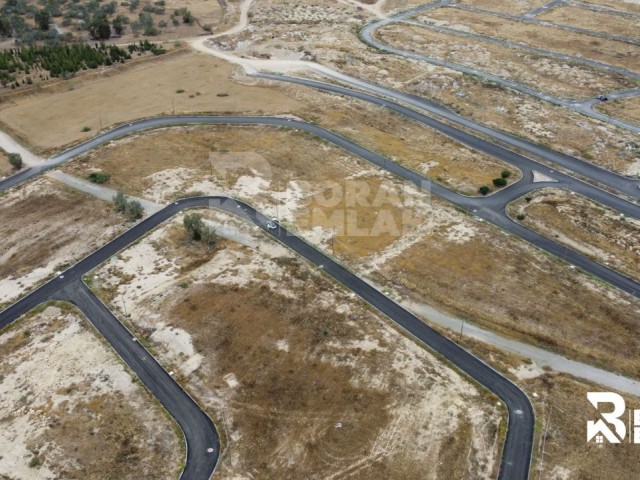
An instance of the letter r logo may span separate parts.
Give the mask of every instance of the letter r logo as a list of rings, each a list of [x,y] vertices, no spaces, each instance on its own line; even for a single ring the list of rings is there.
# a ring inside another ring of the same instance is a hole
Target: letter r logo
[[[626,408],[624,399],[620,395],[610,392],[588,392],[587,397],[590,402],[595,408],[599,410],[599,405],[605,403],[613,405],[613,410],[609,412],[600,412],[602,419],[595,421],[587,421],[587,443],[595,438],[596,443],[602,443],[605,437],[609,443],[619,444],[626,435],[626,427],[624,422],[618,418],[624,414]],[[611,429],[608,425],[614,426],[615,434]]]

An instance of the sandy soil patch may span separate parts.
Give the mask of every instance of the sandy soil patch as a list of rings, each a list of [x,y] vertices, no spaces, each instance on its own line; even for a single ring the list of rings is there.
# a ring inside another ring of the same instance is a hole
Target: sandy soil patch
[[[184,268],[182,249],[190,248],[173,240],[172,225],[167,225],[120,256],[135,257],[144,251],[146,262],[157,265],[156,272],[142,272],[130,262],[116,259],[102,267],[93,280],[94,287],[116,292],[114,298],[126,295],[129,320],[152,344],[164,361],[172,364],[190,390],[223,425],[228,445],[219,467],[221,476],[232,477],[251,470],[273,477],[289,476],[311,478],[355,474],[372,478],[449,478],[453,475],[491,478],[496,468],[498,413],[495,403],[399,333],[334,284],[247,225],[244,234],[253,235],[259,246],[253,250],[223,239],[211,252],[210,260],[190,270]],[[143,285],[158,285],[155,275],[168,280],[152,290]],[[211,212],[212,217],[220,221],[228,215]],[[180,368],[197,363],[195,370]],[[437,459],[442,461],[437,469],[432,468]],[[117,311],[121,302],[112,302]]]
[[[105,243],[126,227],[122,217],[115,214],[110,204],[63,186],[52,180],[42,177],[0,196],[0,304],[16,298],[62,268],[71,264]]]
[[[154,61],[139,65],[124,72],[105,73],[102,78],[70,80],[65,83],[66,91],[49,94],[44,93],[12,99],[0,111],[0,120],[32,145],[40,149],[52,149],[93,136],[101,128],[139,118],[169,113],[220,112],[234,111],[252,113],[264,111],[276,113],[286,112],[297,107],[297,102],[276,91],[259,87],[248,87],[231,81],[230,77],[234,67],[222,61],[202,54],[183,52],[178,55],[157,57]],[[81,132],[84,126],[91,128],[90,132]]]
[[[516,41],[545,49],[596,60],[613,65],[620,66],[635,71],[640,71],[640,59],[637,55],[637,46],[617,41],[562,30],[552,27],[525,23],[485,14],[464,11],[453,8],[443,8],[429,11],[425,17],[449,22],[452,29],[462,25],[484,35]],[[587,11],[583,14],[587,16],[596,14]]]
[[[640,96],[606,102],[601,102],[597,105],[596,109],[615,117],[623,119],[636,124],[640,124]],[[637,155],[640,156],[640,151]]]
[[[405,25],[394,25],[376,30],[376,36],[385,43],[401,49],[472,67],[534,88],[559,97],[576,99],[597,96],[600,92],[628,89],[639,84],[620,75],[607,73],[590,67],[577,64],[571,64],[548,57],[536,55],[478,40],[461,38],[432,31],[421,27]]]
[[[632,218],[621,218],[619,214],[579,195],[573,195],[563,190],[546,189],[541,191],[537,191],[528,196],[529,200],[521,199],[510,206],[510,211],[513,216],[520,214],[525,215],[522,223],[578,251],[627,275],[637,278],[640,274],[640,221]]]
[[[65,305],[61,307],[50,306],[31,314],[0,336],[2,355],[0,359],[0,444],[2,451],[0,458],[0,477],[16,479],[89,478],[169,478],[177,475],[182,457],[180,441],[173,424],[142,386],[136,381],[116,358],[114,353],[98,339],[86,320],[76,311]]]
[[[572,6],[560,6],[543,13],[538,18],[556,23],[597,31],[610,33],[616,35],[623,35],[638,39],[640,27],[640,18],[631,18],[597,12]]]

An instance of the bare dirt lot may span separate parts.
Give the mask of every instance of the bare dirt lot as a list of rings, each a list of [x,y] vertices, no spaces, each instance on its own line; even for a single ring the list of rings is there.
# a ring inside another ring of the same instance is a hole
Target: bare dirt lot
[[[613,91],[631,88],[639,84],[620,75],[606,72],[578,64],[571,64],[548,57],[536,55],[474,39],[467,39],[435,32],[423,27],[407,25],[393,25],[376,30],[376,35],[382,42],[400,49],[475,68],[534,88],[562,98],[576,99],[593,97],[604,91]]]
[[[443,21],[452,28],[464,29],[494,37],[508,39],[541,48],[600,61],[609,64],[623,67],[635,71],[640,71],[640,58],[637,54],[637,47],[630,44],[558,29],[554,27],[525,23],[490,15],[464,11],[453,8],[443,8],[427,12],[419,17],[422,20]],[[593,12],[586,11],[584,15],[593,15]]]
[[[221,238],[212,250],[187,240],[179,217],[103,266],[91,281],[105,298],[125,299],[130,321],[200,401],[223,428],[226,447],[219,469],[220,477],[232,477],[244,472],[257,472],[270,477],[315,478],[350,474],[372,478],[459,477],[490,478],[495,474],[499,415],[494,402],[423,350],[319,273],[261,234],[229,216],[205,211],[221,232],[223,223],[230,235],[249,247]],[[117,300],[111,306],[119,311]]]
[[[83,478],[162,479],[177,477],[184,454],[175,426],[142,386],[136,381],[116,358],[115,353],[100,340],[86,319],[68,305],[61,304],[36,310],[0,335],[1,356],[0,361],[0,441],[0,477],[24,480],[60,478],[77,479]]]
[[[124,219],[113,212],[113,207],[107,203],[63,186],[52,180],[42,177],[0,196],[0,305],[15,298],[60,269],[99,247],[125,228]]]
[[[12,98],[0,111],[0,119],[29,144],[40,150],[54,149],[92,136],[102,128],[143,117],[170,113],[207,112],[286,112],[296,107],[298,103],[278,92],[269,89],[247,87],[231,81],[232,65],[201,54],[182,51],[175,54],[157,57],[152,61],[138,64],[125,71],[106,71],[103,78],[70,80],[61,85],[66,90],[48,94],[44,88],[41,94]],[[92,129],[83,133],[84,126]],[[64,122],[60,120],[63,111]]]
[[[634,277],[640,277],[640,221],[632,218],[621,218],[619,214],[585,198],[562,190],[547,189],[532,193],[527,199],[521,199],[510,206],[510,211],[513,217],[520,214],[525,216],[521,223],[580,252],[625,274]]]
[[[640,124],[640,96],[624,99],[611,101],[606,103],[601,102],[597,105],[597,109],[612,116],[620,118],[636,124]]]
[[[637,38],[640,36],[639,32],[640,28],[640,18],[631,18],[605,13],[596,12],[578,7],[570,6],[559,6],[548,11],[538,16],[539,19],[549,21],[560,24],[583,28],[595,31],[610,33],[616,35],[622,35]]]

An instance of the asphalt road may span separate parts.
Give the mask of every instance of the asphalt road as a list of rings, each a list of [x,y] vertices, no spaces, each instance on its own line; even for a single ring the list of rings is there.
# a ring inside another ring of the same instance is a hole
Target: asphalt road
[[[440,66],[488,80],[502,86],[563,107],[568,108],[585,115],[640,134],[640,126],[603,113],[594,109],[590,101],[575,101],[563,99],[540,91],[521,83],[498,76],[479,69],[438,58],[403,50],[389,45],[374,38],[374,32],[383,27],[397,23],[408,23],[425,28],[439,29],[442,33],[449,33],[446,28],[433,27],[417,22],[408,19],[424,11],[444,7],[452,7],[485,13],[489,13],[478,8],[460,4],[455,4],[450,0],[439,0],[366,25],[360,32],[361,41],[378,50],[405,58]],[[535,18],[526,17],[516,17],[496,12],[489,12],[494,15],[515,20],[550,25],[557,28],[618,40],[618,36],[583,30],[539,20]],[[476,35],[475,38],[486,40],[490,39],[495,43],[501,43],[508,46],[508,42],[491,37]],[[629,37],[621,37],[630,44],[638,41]],[[616,71],[617,67],[609,66],[608,71]],[[594,61],[591,66],[595,66]]]
[[[394,321],[398,325],[501,399],[508,408],[508,425],[499,474],[499,480],[527,480],[530,464],[535,420],[532,406],[528,398],[516,385],[489,366],[428,326],[410,312],[303,240],[279,225],[274,230],[265,227],[269,219],[245,203],[227,197],[196,197],[176,201],[143,221],[16,303],[0,314],[0,328],[7,326],[34,307],[50,299],[70,301],[82,311],[181,426],[188,444],[187,464],[182,479],[208,479],[213,472],[219,455],[217,434],[211,421],[179,386],[113,315],[86,287],[81,280],[84,275],[177,213],[187,208],[202,207],[216,208],[233,214],[252,222],[295,252],[323,270],[337,281]]]

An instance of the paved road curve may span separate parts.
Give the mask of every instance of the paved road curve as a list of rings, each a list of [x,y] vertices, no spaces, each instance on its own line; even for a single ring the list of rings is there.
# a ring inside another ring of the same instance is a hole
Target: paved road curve
[[[532,450],[535,418],[532,406],[528,398],[516,385],[489,366],[428,326],[415,316],[382,293],[280,225],[274,231],[265,228],[269,219],[245,203],[226,197],[196,197],[176,201],[140,223],[13,305],[0,314],[0,328],[7,326],[34,307],[50,299],[70,301],[79,307],[181,426],[187,440],[188,449],[187,464],[182,479],[207,479],[214,470],[219,453],[217,436],[210,420],[138,342],[134,342],[130,333],[100,301],[96,299],[80,280],[84,275],[177,213],[187,208],[202,207],[216,208],[233,214],[252,222],[295,252],[323,270],[433,350],[442,355],[459,369],[500,398],[508,408],[508,426],[499,475],[500,480],[527,480]]]

